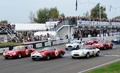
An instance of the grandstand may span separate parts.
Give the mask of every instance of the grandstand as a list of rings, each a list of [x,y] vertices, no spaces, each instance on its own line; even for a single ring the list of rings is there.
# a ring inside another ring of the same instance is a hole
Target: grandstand
[[[87,37],[88,37],[89,33],[92,37],[96,37],[99,34],[103,34],[103,35],[107,34],[108,36],[111,35],[109,36],[116,35],[120,35],[120,21],[118,20],[114,20],[100,19],[102,20],[98,19],[92,19],[80,17],[68,17],[64,18],[60,18],[58,22],[58,20],[54,21],[49,21],[45,23],[41,24],[33,23],[26,23],[22,24],[24,23],[17,24],[19,23],[14,23],[14,26],[12,22],[12,24],[1,24],[0,27],[0,42],[7,42],[9,40],[15,40],[13,41],[18,42],[21,37],[25,36],[29,36],[34,35],[35,32],[40,31],[55,31],[57,34],[58,35],[63,39],[67,36],[69,37],[67,38],[71,38],[72,35],[74,35],[74,38]]]
[[[20,40],[16,37],[15,28],[14,30],[15,26],[16,25],[11,24],[13,25],[7,24],[0,24],[0,40],[1,44],[3,42],[8,42],[8,40],[14,41],[17,42]]]

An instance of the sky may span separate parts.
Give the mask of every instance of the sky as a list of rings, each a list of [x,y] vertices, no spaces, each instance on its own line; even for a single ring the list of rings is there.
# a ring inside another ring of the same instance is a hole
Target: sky
[[[37,14],[37,11],[40,9],[48,8],[52,8],[57,7],[58,10],[60,14],[64,13],[66,17],[67,16],[84,16],[84,14],[88,11],[89,13],[91,9],[98,3],[103,6],[106,7],[106,12],[108,16],[109,19],[114,18],[112,17],[120,16],[120,0],[78,0],[78,7],[76,12],[75,9],[76,0],[0,0],[0,21],[2,20],[6,20],[10,23],[26,23],[30,22],[30,17],[29,19],[30,13],[31,11],[33,14]]]

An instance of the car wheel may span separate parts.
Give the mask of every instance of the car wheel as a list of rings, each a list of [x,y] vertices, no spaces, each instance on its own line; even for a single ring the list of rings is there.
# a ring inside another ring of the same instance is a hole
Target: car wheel
[[[31,59],[35,61],[36,59],[37,58],[33,58]]]
[[[21,53],[18,53],[18,58],[21,58],[22,57]]]
[[[75,57],[71,56],[73,60],[74,58],[75,60]]]
[[[65,50],[68,50],[66,47]]]
[[[47,61],[48,60],[50,59],[50,55],[48,54],[46,57]]]
[[[110,48],[111,49],[113,49],[113,43]]]
[[[31,56],[32,51],[31,50],[29,56]]]
[[[62,58],[63,57],[63,53],[61,51],[59,57]]]
[[[72,59],[73,59],[77,58],[72,56],[71,55]]]
[[[86,55],[86,58],[89,58],[90,56],[90,54],[88,52]]]
[[[79,49],[79,46],[77,46],[76,49]]]
[[[9,59],[9,57],[5,57],[5,59]]]
[[[68,48],[68,51],[70,51],[74,49],[75,48]]]
[[[104,49],[105,50],[108,48],[105,46]]]
[[[96,56],[100,56],[100,52],[99,50],[96,54]]]

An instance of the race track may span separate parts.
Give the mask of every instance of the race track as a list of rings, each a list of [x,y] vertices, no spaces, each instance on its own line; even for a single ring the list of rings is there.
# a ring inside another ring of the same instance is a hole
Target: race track
[[[117,45],[115,49],[103,50],[102,49],[100,57],[92,57],[88,59],[83,58],[79,59],[73,59],[70,57],[70,53],[68,50],[66,54],[63,58],[52,59],[48,61],[44,60],[36,61],[31,60],[31,58],[29,57],[27,57],[19,59],[15,59],[5,60],[1,55],[0,58],[0,73],[78,73],[86,71],[86,70],[102,64],[104,64],[117,59],[120,59],[120,45]],[[64,46],[64,44],[56,47],[59,47],[63,49],[64,49],[65,44]]]

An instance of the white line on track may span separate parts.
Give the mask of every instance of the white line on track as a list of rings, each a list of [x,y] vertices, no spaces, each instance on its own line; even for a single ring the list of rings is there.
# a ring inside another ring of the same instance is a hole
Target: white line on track
[[[120,59],[116,59],[116,60],[111,61],[97,66],[91,68],[78,72],[79,73],[83,73],[96,68],[101,67],[105,65],[111,64],[111,63],[119,61]]]

